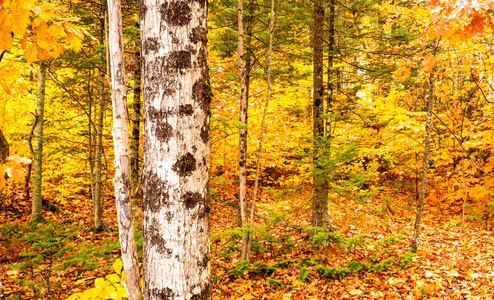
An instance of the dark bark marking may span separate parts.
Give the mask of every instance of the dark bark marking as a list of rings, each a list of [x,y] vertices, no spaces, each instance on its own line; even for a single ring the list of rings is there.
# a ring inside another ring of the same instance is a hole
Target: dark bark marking
[[[168,223],[169,222],[173,219],[174,215],[172,212],[168,211],[165,214],[165,219]]]
[[[168,7],[167,20],[170,25],[181,26],[183,26],[189,24],[191,20],[191,10],[188,4],[184,1],[178,1]]]
[[[155,134],[159,141],[164,143],[168,141],[173,135],[173,127],[169,124],[165,122],[161,121],[156,122]]]
[[[189,299],[194,300],[206,300],[211,299],[211,290],[210,285],[209,283],[204,285],[199,293],[200,294],[195,294]],[[192,291],[191,292],[192,294]]]
[[[204,255],[202,259],[197,261],[197,264],[200,269],[203,269],[207,267],[209,263],[210,259],[209,255]]]
[[[170,113],[170,110],[157,110],[152,107],[149,108],[148,117],[152,125],[152,129],[155,135],[160,142],[165,143],[173,136],[173,128],[170,124],[165,121]]]
[[[204,198],[203,197],[200,193],[194,192],[186,192],[186,193],[182,195],[181,199],[187,209],[191,209],[195,208],[198,203],[204,202]]]
[[[159,212],[162,207],[169,205],[169,195],[166,190],[168,185],[165,181],[161,179],[154,173],[148,175],[147,180],[143,180],[143,187],[145,191],[143,201],[143,209],[146,211]]]
[[[207,144],[209,141],[209,123],[208,121],[206,126],[206,123],[201,129],[200,136],[204,144]]]
[[[167,64],[169,68],[174,69],[187,69],[191,67],[191,55],[190,51],[187,51],[182,50],[178,51],[175,51],[170,53],[168,57]]]
[[[195,44],[196,44],[200,41],[204,43],[207,43],[207,29],[203,27],[199,26],[194,28],[193,28],[189,36],[190,41]]]
[[[179,108],[179,115],[183,117],[184,116],[191,116],[193,113],[193,106],[190,104],[186,104],[184,105],[180,105]]]
[[[182,177],[189,176],[196,170],[196,164],[197,164],[196,160],[192,154],[188,152],[179,159],[177,161],[173,166],[172,169]]]
[[[148,86],[144,88],[143,94],[143,98],[151,100],[155,98],[158,93],[153,87],[149,86]]]
[[[174,299],[175,296],[177,296],[177,293],[173,292],[175,291],[169,288],[170,287],[167,287],[159,289],[154,289],[152,292],[156,298],[156,299],[163,300],[167,300]]]
[[[147,6],[145,5],[145,1],[143,0],[139,0],[139,7],[140,9],[139,14],[139,18],[140,20],[144,20],[147,10]]]
[[[149,37],[151,38],[147,38],[143,43],[142,47],[145,54],[149,54],[151,52],[156,52],[159,50],[159,46],[157,38],[155,38]]]

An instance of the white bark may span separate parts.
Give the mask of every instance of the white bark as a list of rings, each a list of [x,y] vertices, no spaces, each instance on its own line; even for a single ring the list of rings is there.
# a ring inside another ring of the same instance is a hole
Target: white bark
[[[186,1],[142,0],[140,7],[142,54],[143,98],[144,126],[143,130],[144,144],[142,175],[143,201],[143,251],[144,299],[210,299],[209,214],[208,174],[209,132],[209,110],[211,95],[208,77],[206,39],[207,29],[206,19],[207,5],[206,0]]]
[[[139,285],[139,270],[137,262],[137,256],[132,219],[132,205],[130,191],[130,172],[129,151],[128,128],[128,117],[127,110],[124,61],[122,28],[121,7],[120,0],[108,0],[109,22],[109,40],[111,63],[111,79],[113,114],[113,135],[115,158],[114,164],[115,168],[114,186],[118,219],[122,258],[125,275],[126,287],[129,300],[138,300],[142,299],[142,295]]]

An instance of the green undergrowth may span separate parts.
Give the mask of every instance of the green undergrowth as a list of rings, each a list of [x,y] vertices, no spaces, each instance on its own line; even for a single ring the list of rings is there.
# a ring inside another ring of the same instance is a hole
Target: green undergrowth
[[[31,289],[35,295],[43,294],[50,295],[50,291],[62,283],[53,279],[70,269],[70,273],[79,278],[83,272],[95,270],[96,268],[105,267],[104,261],[112,258],[113,254],[120,248],[119,241],[108,237],[104,239],[97,245],[91,241],[80,242],[79,232],[84,232],[85,228],[81,226],[59,222],[47,222],[28,225],[19,225],[3,224],[0,228],[0,232],[7,241],[20,240],[24,241],[27,246],[18,253],[22,261],[10,265],[10,269],[20,271],[13,281]]]
[[[273,234],[269,224],[256,226],[252,231],[254,238],[252,242],[251,262],[241,260],[234,263],[229,272],[230,277],[239,278],[246,275],[267,277],[273,287],[280,287],[284,285],[272,278],[273,274],[287,270],[298,273],[298,280],[304,282],[311,276],[318,275],[324,278],[340,278],[353,274],[366,272],[374,273],[392,269],[404,269],[411,264],[416,254],[409,252],[401,255],[396,244],[403,240],[404,232],[395,234],[376,240],[360,235],[347,238],[337,231],[329,231],[321,227],[307,227],[302,229],[307,235],[306,240],[310,241],[308,247],[305,241],[296,241],[289,235]],[[242,227],[212,235],[213,250],[218,255],[227,259],[234,259],[240,251],[241,237],[250,230]],[[342,251],[349,254],[354,253],[360,260],[350,260],[343,266],[337,266],[327,265],[328,258],[332,250]],[[292,249],[299,251],[303,249],[308,253],[306,257],[299,259],[284,259],[286,253]],[[262,262],[264,255],[269,253],[268,257],[277,257],[275,263],[269,264]]]

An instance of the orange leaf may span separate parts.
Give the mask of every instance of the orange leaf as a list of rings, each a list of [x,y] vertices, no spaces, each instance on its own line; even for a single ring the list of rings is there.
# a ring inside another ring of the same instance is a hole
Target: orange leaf
[[[436,61],[436,60],[433,54],[429,53],[424,57],[424,61],[422,66],[425,72],[430,73],[432,73],[432,71],[435,65]]]

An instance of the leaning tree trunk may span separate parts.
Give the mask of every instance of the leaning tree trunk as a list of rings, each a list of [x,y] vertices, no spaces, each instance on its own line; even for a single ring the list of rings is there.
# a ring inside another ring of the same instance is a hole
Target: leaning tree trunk
[[[313,177],[314,185],[314,192],[312,202],[312,226],[325,226],[327,222],[328,196],[328,185],[327,176],[324,168],[318,162],[320,156],[324,155],[324,120],[322,117],[324,104],[323,103],[324,90],[323,79],[323,34],[324,8],[322,4],[322,0],[315,0],[314,5],[314,45],[313,62],[314,66],[313,83],[314,90],[313,93],[313,127],[314,149],[313,153],[314,167],[314,173]]]
[[[111,81],[113,116],[113,136],[115,157],[114,164],[115,168],[114,185],[122,259],[125,276],[126,287],[129,300],[139,300],[143,298],[139,284],[139,273],[132,215],[132,204],[131,197],[129,152],[127,103],[125,79],[124,57],[122,27],[121,6],[120,0],[108,0],[109,24],[109,42],[111,66]]]
[[[257,158],[255,178],[253,196],[251,204],[251,208],[249,220],[250,231],[248,236],[247,255],[247,259],[249,259],[253,236],[253,232],[255,211],[256,205],[255,207],[256,200],[259,181],[261,162],[262,149],[264,140],[264,130],[266,122],[268,108],[271,97],[272,83],[271,85],[272,55],[273,42],[274,28],[275,6],[275,0],[271,0],[270,20],[269,25],[269,36],[268,53],[266,61],[267,67],[267,95],[264,109],[263,114],[260,133],[259,146],[257,154]]]
[[[238,16],[238,42],[237,65],[240,81],[240,86],[241,90],[240,95],[240,120],[241,125],[239,129],[239,198],[240,214],[242,223],[242,227],[246,228],[248,222],[246,198],[247,191],[246,180],[247,172],[246,165],[247,143],[247,120],[248,116],[247,112],[248,106],[246,78],[244,66],[243,41],[244,41],[243,30],[243,0],[237,0]],[[242,247],[241,260],[248,260],[248,253],[247,249],[248,243],[248,235],[246,232],[242,239]]]
[[[144,299],[211,299],[210,274],[208,166],[209,140],[209,123],[211,92],[208,75],[207,56],[207,1],[142,0],[140,7],[143,90],[144,147],[142,171],[143,205],[143,259]]]
[[[425,196],[426,185],[427,181],[427,173],[429,160],[430,146],[430,135],[432,123],[432,111],[434,96],[434,67],[428,79],[427,85],[426,100],[426,105],[427,115],[425,127],[424,146],[424,154],[422,172],[422,178],[417,207],[415,224],[414,227],[414,233],[411,246],[411,251],[416,254],[418,245],[418,238],[420,230],[420,226],[423,204]],[[436,45],[433,52],[435,53],[437,47]]]
[[[42,187],[42,158],[43,136],[44,108],[45,89],[46,77],[46,61],[41,61],[40,66],[38,81],[37,101],[36,108],[36,125],[34,133],[34,150],[33,173],[33,189],[32,212],[32,217],[31,222],[36,223],[44,220],[42,213],[42,197],[41,193]]]

